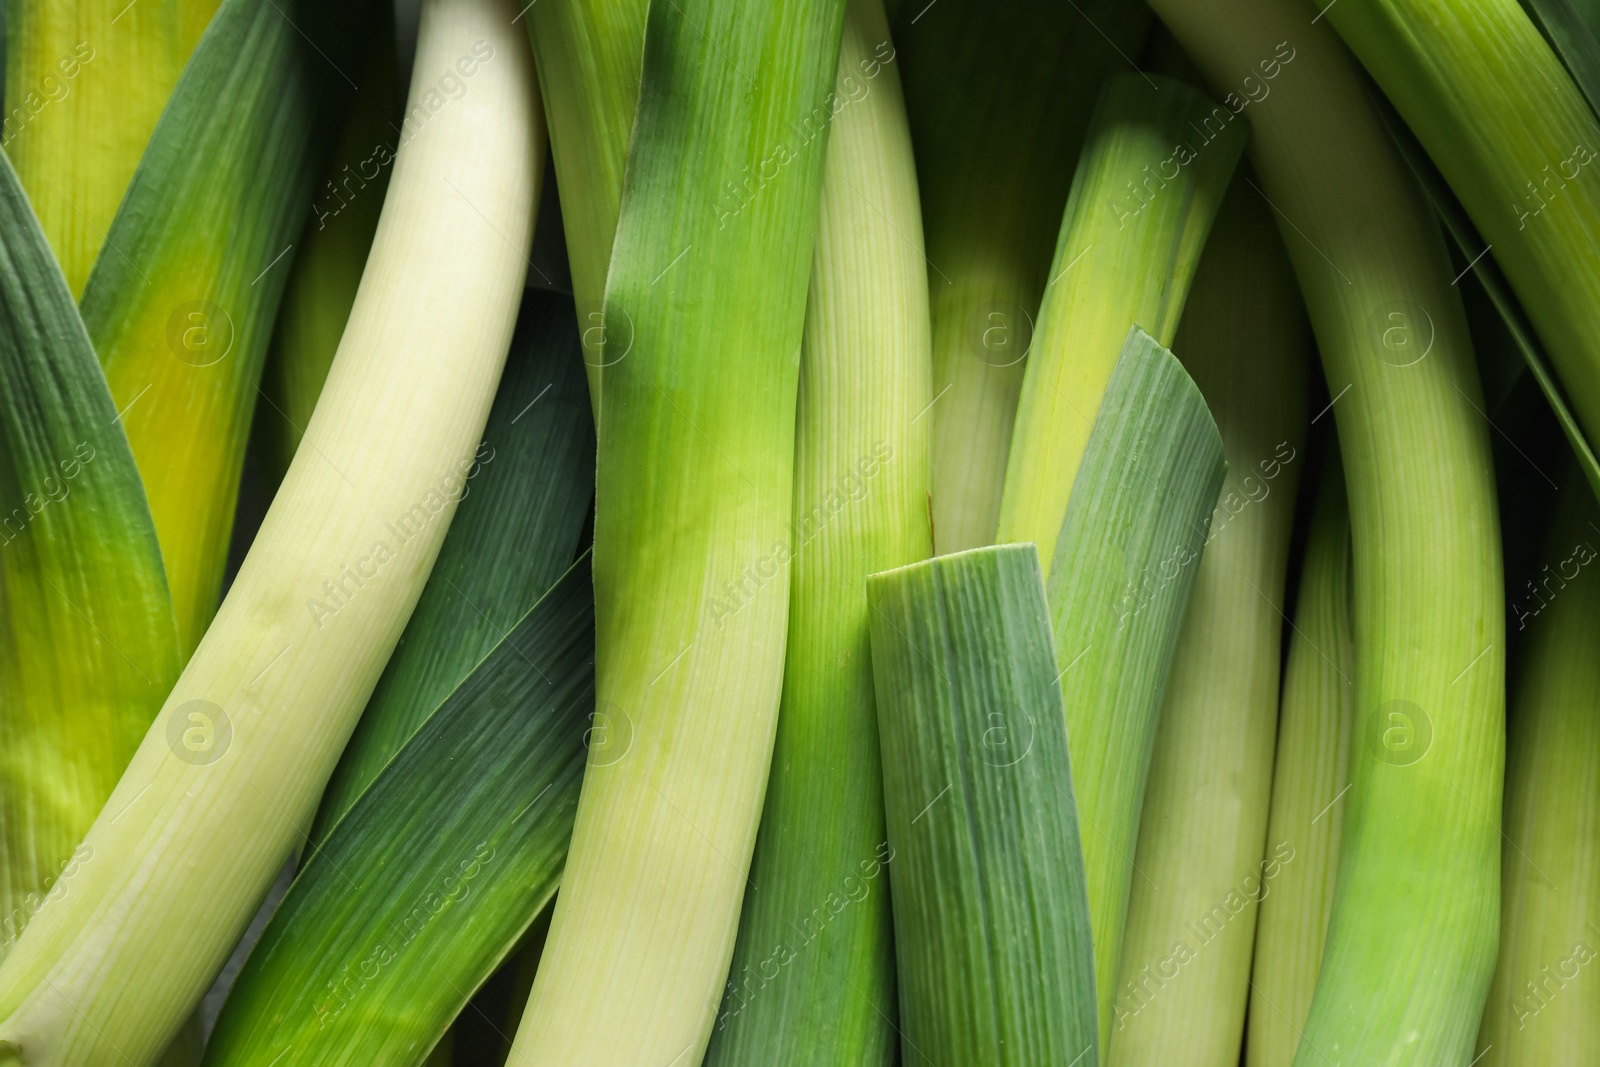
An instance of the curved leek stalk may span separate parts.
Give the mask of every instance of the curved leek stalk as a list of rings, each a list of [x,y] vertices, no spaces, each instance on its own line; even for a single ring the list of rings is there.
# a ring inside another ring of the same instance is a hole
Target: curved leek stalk
[[[145,0],[134,6],[94,0],[10,0],[6,8],[5,112],[0,142],[16,168],[75,297],[80,296],[133,173],[191,53],[221,0]]]
[[[1546,555],[1550,561],[1542,592],[1550,600],[1529,623],[1508,729],[1503,867],[1504,893],[1500,953],[1479,1039],[1483,1064],[1498,1067],[1553,1067],[1590,1061],[1600,1047],[1600,985],[1591,973],[1600,954],[1597,902],[1600,898],[1600,846],[1595,833],[1600,820],[1600,661],[1593,652],[1600,637],[1600,579],[1591,571],[1600,543],[1600,513],[1589,490],[1573,472],[1568,475]]]
[[[905,90],[924,208],[934,371],[930,442],[934,539],[937,552],[952,552],[993,543],[1017,405],[1039,302],[1048,278],[1052,237],[1057,231],[1096,95],[1107,75],[1126,68],[1125,54],[1136,54],[1150,22],[1143,6],[1112,0],[925,5],[905,4],[898,42],[904,53]]]
[[[606,294],[602,418],[599,426],[594,550],[597,712],[616,725],[590,753],[565,874],[548,940],[510,1059],[528,1065],[694,1063],[706,1049],[733,948],[769,768],[781,688],[788,604],[798,364],[844,0],[809,0],[780,4],[675,0],[650,7],[638,114]],[[749,174],[756,183],[743,201],[730,202],[725,183]]]
[[[1197,91],[1171,78],[1123,73],[1109,79],[1097,102],[1062,222],[1016,416],[999,515],[998,542],[1036,542],[1047,579],[1076,473],[1104,392],[1131,325],[1138,325],[1164,346],[1171,343],[1205,240],[1248,135],[1243,122]]]
[[[478,46],[493,52],[464,97],[439,110],[401,151],[374,247],[340,350],[304,442],[222,608],[83,844],[91,852],[66,893],[43,908],[0,969],[0,1065],[58,1067],[115,1062],[148,1063],[174,1034],[222,965],[287,856],[303,839],[319,794],[420,593],[461,492],[499,379],[523,285],[542,155],[542,121],[530,55],[509,0],[430,0],[425,6],[411,103],[420,107],[434,74]]]
[[[563,225],[594,416],[599,423],[602,375],[605,364],[602,302],[623,193],[623,173],[639,95],[648,0],[547,0],[529,5],[524,14],[533,43],[548,119],[552,158],[560,194]]]
[[[1310,348],[1303,308],[1269,209],[1241,178],[1231,187],[1198,270],[1174,348],[1216,417],[1228,465],[1173,662],[1151,762],[1135,862],[1140,873],[1132,887],[1108,1062],[1116,1067],[1183,1063],[1195,1067],[1238,1067],[1259,901],[1274,888],[1263,858],[1277,721],[1285,578],[1306,425],[1305,377]]]
[[[1316,986],[1333,898],[1349,777],[1349,748],[1356,672],[1350,606],[1350,533],[1344,483],[1336,453],[1330,452],[1322,473],[1303,564],[1283,686],[1265,857],[1278,863],[1270,892],[1263,894],[1257,923],[1246,1050],[1246,1067],[1291,1067]]]
[[[734,957],[706,1065],[889,1064],[896,1048],[894,965],[887,886],[862,879],[861,864],[877,857],[886,834],[868,629],[867,574],[925,559],[931,554],[927,493],[927,419],[919,417],[931,401],[926,266],[920,254],[921,222],[911,148],[896,69],[873,53],[889,36],[880,0],[853,0],[848,7],[835,92],[847,105],[835,116],[829,140],[809,294],[798,403],[790,611],[783,692],[769,783]]]
[[[1224,96],[1253,125],[1252,156],[1302,286],[1328,380],[1349,490],[1353,545],[1357,688],[1350,792],[1333,910],[1319,983],[1296,1063],[1376,1064],[1467,1063],[1496,955],[1501,840],[1493,816],[1500,804],[1504,697],[1503,584],[1488,432],[1459,295],[1436,222],[1374,115],[1356,70],[1339,42],[1295,0],[1157,0],[1155,8]]]
[[[1584,169],[1600,165],[1600,136],[1593,111],[1557,56],[1517,0],[1360,0],[1331,7],[1327,16],[1415,132],[1488,243],[1537,331],[1591,440],[1600,437],[1600,264],[1593,251],[1600,242],[1600,187]]]

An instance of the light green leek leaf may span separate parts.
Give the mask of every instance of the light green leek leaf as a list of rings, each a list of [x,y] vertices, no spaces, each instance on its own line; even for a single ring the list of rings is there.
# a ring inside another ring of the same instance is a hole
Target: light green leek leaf
[[[298,239],[263,370],[253,432],[264,446],[260,451],[272,486],[281,481],[308,424],[346,324],[379,219],[392,168],[400,103],[397,79],[392,6],[381,3],[367,54],[336,149],[321,184],[315,187],[310,215]]]
[[[1283,682],[1265,859],[1275,874],[1262,894],[1256,932],[1246,1052],[1246,1067],[1291,1067],[1316,986],[1334,893],[1348,784],[1356,669],[1351,621],[1350,529],[1343,477],[1336,452],[1330,451],[1324,463],[1307,541]]]
[[[464,497],[422,595],[325,792],[312,839],[319,841],[441,702],[557,580],[577,554],[593,493],[594,440],[569,297],[531,290],[524,297],[518,327]]]
[[[261,366],[322,160],[321,144],[334,129],[332,106],[349,89],[337,65],[350,69],[371,0],[314,6],[308,1],[286,11],[268,0],[224,0],[158,123],[83,293],[81,308],[142,475],[165,561],[184,654],[190,655],[216,610]]]
[[[1600,984],[1587,980],[1600,954],[1596,918],[1600,913],[1600,845],[1592,829],[1600,819],[1600,662],[1593,653],[1600,636],[1600,582],[1592,572],[1600,540],[1600,512],[1587,488],[1570,479],[1561,492],[1536,593],[1519,597],[1515,612],[1526,633],[1508,724],[1500,954],[1478,1041],[1483,1063],[1495,1067],[1550,1067],[1589,1061],[1600,1046]]]
[[[1304,1067],[1332,1062],[1368,1067],[1467,1062],[1497,951],[1500,837],[1492,816],[1499,808],[1504,729],[1504,593],[1489,430],[1460,298],[1438,225],[1370,106],[1357,69],[1336,36],[1298,0],[1156,0],[1153,5],[1229,106],[1241,109],[1252,127],[1251,155],[1302,289],[1321,356],[1348,486],[1352,531],[1356,688],[1351,765],[1337,887],[1319,982],[1296,1061]]]
[[[1569,8],[1564,19],[1545,18],[1546,29],[1573,31],[1566,41],[1577,84],[1517,0],[1364,0],[1330,9],[1328,17],[1401,114],[1466,209],[1485,243],[1469,252],[1472,257],[1491,249],[1543,342],[1588,439],[1600,434],[1600,268],[1593,251],[1600,242],[1600,187],[1585,170],[1600,167],[1600,130],[1589,91],[1600,91],[1600,58],[1593,38]],[[1547,17],[1559,9],[1552,3],[1534,6]]]
[[[1236,114],[1180,82],[1161,76],[1118,74],[1108,80],[1096,106],[1063,218],[1018,406],[1000,506],[997,541],[1035,541],[1048,578],[1073,483],[1103,394],[1132,322],[1163,344],[1171,344],[1205,240],[1249,133]]]
[[[648,0],[545,0],[530,5],[523,14],[532,40],[545,103],[570,268],[595,420],[599,422],[605,333],[602,303],[622,199],[624,170],[639,96]]]
[[[1217,501],[1169,676],[1144,799],[1119,982],[1116,987],[1109,1062],[1116,1066],[1239,1067],[1258,907],[1273,886],[1266,866],[1278,841],[1266,839],[1278,716],[1285,580],[1307,424],[1306,374],[1312,350],[1303,307],[1269,209],[1240,175],[1225,197],[1177,333],[1174,350],[1198,386],[1221,433],[1229,470]]]
[[[147,0],[127,5],[96,0],[11,0],[6,9],[5,113],[0,142],[17,169],[75,298],[81,294],[140,158],[193,50],[219,5],[219,0]]]
[[[862,880],[860,865],[876,856],[885,832],[868,629],[867,574],[925,559],[931,554],[927,486],[927,410],[931,397],[927,282],[915,172],[897,70],[873,51],[890,37],[880,0],[851,0],[847,12],[834,93],[845,104],[834,117],[824,175],[802,353],[798,404],[790,606],[782,699],[771,769],[737,944],[705,1065],[891,1064],[897,1047],[891,918],[886,885]]]
[[[71,296],[10,162],[0,161],[0,535],[0,898],[0,956],[7,954],[43,903],[69,893],[93,851],[78,847],[155,715],[181,668],[174,622],[155,535],[134,463]]]
[[[993,543],[1017,404],[1056,234],[1095,99],[1105,78],[1137,55],[1151,21],[1145,6],[1114,0],[1018,0],[1001,4],[928,3],[903,4],[897,42],[904,54],[905,89],[925,215],[934,370],[931,439],[931,503],[936,551],[951,552]]]
[[[1478,254],[1486,245],[1445,181],[1388,101],[1374,94],[1373,105],[1395,145],[1417,179],[1463,259],[1470,262],[1472,272],[1502,320],[1506,330],[1541,390],[1593,490],[1600,497],[1600,462],[1566,400],[1539,339],[1493,256]]]
[[[806,298],[845,0],[722,3],[718,0],[676,0],[650,6],[640,96],[605,304],[605,369],[598,451],[594,558],[597,623],[597,713],[621,725],[604,749],[591,749],[562,892],[511,1059],[527,1065],[696,1062],[710,1037],[732,952],[768,775],[782,683],[789,591],[797,387]],[[749,173],[766,176],[747,202],[730,212],[724,185]]]
[[[1034,546],[1023,544],[976,549],[873,575],[868,582],[872,661],[882,745],[887,838],[873,855],[863,857],[856,881],[882,894],[874,879],[889,878],[894,892],[895,947],[901,984],[902,1061],[907,1064],[1063,1065],[1097,1065],[1093,956],[1082,849],[1045,591]]]
[[[576,808],[593,699],[593,605],[589,560],[573,566],[433,711],[312,853],[257,943],[227,1001],[206,1051],[206,1067],[419,1065],[456,1015],[556,892]],[[574,398],[589,418],[581,387]]]
[[[1059,538],[1048,594],[1076,791],[1094,943],[1100,1060],[1105,1058],[1145,787],[1167,677],[1225,468],[1222,439],[1198,389],[1176,359],[1135,325],[1107,385],[1077,477]]]
[[[469,92],[441,107],[400,151],[371,256],[337,356],[303,443],[211,628],[84,841],[93,852],[61,899],[45,904],[0,968],[0,1063],[7,1067],[70,1067],[106,1063],[149,1064],[203,997],[287,859],[301,845],[329,776],[418,599],[467,481],[506,356],[524,284],[545,141],[532,57],[509,0],[429,0],[423,11],[411,104],[422,108],[439,75],[478,45],[480,60]],[[348,572],[359,576],[335,599],[322,586]]]

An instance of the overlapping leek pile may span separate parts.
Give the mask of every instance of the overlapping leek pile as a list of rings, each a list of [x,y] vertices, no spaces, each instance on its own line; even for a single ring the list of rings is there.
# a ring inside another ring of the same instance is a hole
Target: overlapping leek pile
[[[136,0],[7,0],[0,165],[0,1067],[939,1067],[1560,1065],[1600,1062],[1600,468],[1600,17],[1564,0],[1082,0]]]

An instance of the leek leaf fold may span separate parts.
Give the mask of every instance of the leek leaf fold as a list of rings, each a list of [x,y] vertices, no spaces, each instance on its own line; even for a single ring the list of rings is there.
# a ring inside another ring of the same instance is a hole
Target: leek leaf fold
[[[1132,327],[1104,394],[1067,507],[1047,588],[1075,787],[1093,934],[1101,1059],[1105,1058],[1146,782],[1168,674],[1225,470],[1223,442],[1198,388],[1171,354],[1137,326]]]

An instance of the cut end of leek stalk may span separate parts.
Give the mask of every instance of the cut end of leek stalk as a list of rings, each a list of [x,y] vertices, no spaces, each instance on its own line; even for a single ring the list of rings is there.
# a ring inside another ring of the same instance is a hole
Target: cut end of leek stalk
[[[861,873],[887,868],[893,889],[904,1061],[961,1064],[992,1062],[999,1048],[1009,1064],[1096,1064],[1093,951],[1072,778],[1045,592],[1033,545],[1004,545],[948,555],[870,577],[872,662],[882,746],[888,838]]]

